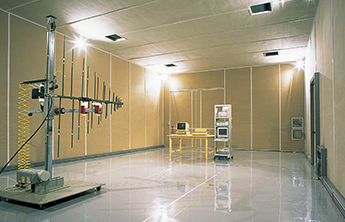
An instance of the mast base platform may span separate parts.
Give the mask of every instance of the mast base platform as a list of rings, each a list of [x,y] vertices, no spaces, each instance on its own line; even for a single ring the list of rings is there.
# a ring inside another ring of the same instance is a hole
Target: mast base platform
[[[83,181],[69,180],[64,181],[62,187],[60,183],[58,186],[52,185],[46,189],[40,189],[33,192],[30,186],[24,188],[15,186],[10,187],[0,190],[0,200],[22,205],[28,206],[41,209],[45,209],[45,208],[77,197],[81,194],[88,191],[100,191],[101,187],[105,185],[104,183],[98,183]]]

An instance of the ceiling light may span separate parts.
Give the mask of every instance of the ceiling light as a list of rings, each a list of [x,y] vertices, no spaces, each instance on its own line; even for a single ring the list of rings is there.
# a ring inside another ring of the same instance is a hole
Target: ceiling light
[[[298,70],[303,69],[304,71],[305,64],[303,60],[298,60],[297,62],[296,60],[295,66]]]
[[[165,64],[166,67],[175,67],[178,66],[172,63],[168,64]]]
[[[272,10],[272,2],[266,2],[268,3],[259,4],[250,6],[249,9],[250,13],[253,15],[261,14],[265,13],[272,12],[273,8]]]
[[[278,56],[279,55],[278,51],[273,51],[275,52],[271,52],[263,53],[265,57],[274,56]]]
[[[113,35],[109,35],[105,37],[113,41],[122,41],[126,40],[126,39],[116,34],[111,34]]]
[[[74,40],[75,47],[77,47],[81,49],[84,49],[86,45],[86,39],[85,39],[81,37],[77,38]]]

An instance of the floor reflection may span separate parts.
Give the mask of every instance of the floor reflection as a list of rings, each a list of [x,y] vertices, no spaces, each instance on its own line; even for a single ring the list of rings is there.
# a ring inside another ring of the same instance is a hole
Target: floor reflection
[[[261,221],[324,221],[341,222],[340,218],[315,177],[309,164],[302,153],[289,153],[246,151],[233,151],[234,159],[230,161],[214,161],[211,157],[206,161],[203,154],[195,153],[183,153],[170,159],[168,148],[145,152],[101,158],[84,161],[54,165],[54,174],[63,176],[72,180],[82,180],[106,183],[99,194],[93,193],[70,200],[47,209],[43,211],[2,201],[0,201],[0,222],[27,221],[33,222],[42,221],[64,222],[69,221],[83,222],[100,221],[119,221],[123,222],[144,221],[152,222],[161,221],[181,222],[186,221],[248,221],[252,222]],[[0,189],[15,185],[15,172],[6,172],[0,176]]]
[[[216,176],[214,179],[214,210],[216,211],[220,211],[228,213],[231,212],[231,178],[230,174],[231,174],[230,162],[226,160],[215,160],[214,165],[214,174],[215,172]]]

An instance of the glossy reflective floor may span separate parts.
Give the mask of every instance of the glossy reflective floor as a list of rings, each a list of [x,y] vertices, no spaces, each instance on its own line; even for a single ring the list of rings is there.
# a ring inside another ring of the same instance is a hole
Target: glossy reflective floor
[[[204,154],[194,153],[182,153],[182,157],[175,153],[170,161],[167,148],[163,148],[141,153],[103,158],[58,165],[54,166],[54,176],[62,176],[69,179],[106,183],[99,192],[92,192],[42,210],[32,208],[2,201],[0,203],[0,222],[25,221],[63,222],[76,221],[119,221],[123,222],[150,221],[253,221],[305,221],[309,222],[324,221],[342,221],[320,185],[311,172],[311,168],[302,153],[294,153],[234,151],[234,159],[229,162],[214,162],[211,157],[206,163]],[[5,172],[0,178],[0,189],[15,184],[15,172]]]

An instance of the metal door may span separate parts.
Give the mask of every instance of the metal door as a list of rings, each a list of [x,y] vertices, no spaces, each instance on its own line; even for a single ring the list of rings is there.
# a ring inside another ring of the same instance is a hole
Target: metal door
[[[317,71],[310,83],[310,112],[311,136],[311,165],[315,165],[316,152],[316,148],[320,145],[320,93],[319,74]]]

